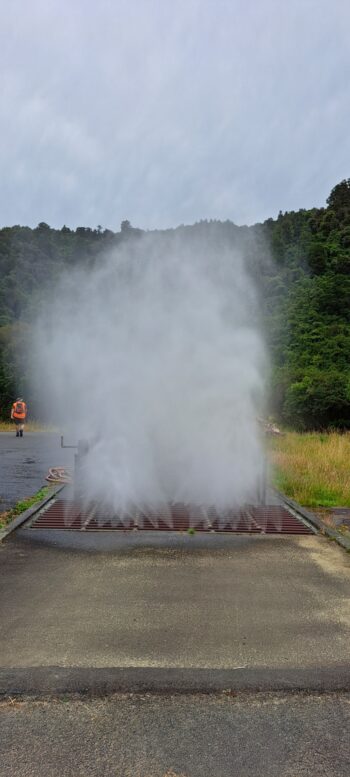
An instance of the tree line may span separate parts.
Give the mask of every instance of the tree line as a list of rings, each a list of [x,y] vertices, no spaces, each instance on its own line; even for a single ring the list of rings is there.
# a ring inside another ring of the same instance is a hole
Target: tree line
[[[167,231],[171,234],[181,233],[183,239],[189,241],[209,230],[219,242],[243,250],[249,271],[254,277],[260,289],[263,321],[271,358],[269,412],[282,423],[301,429],[350,428],[350,179],[342,181],[333,188],[323,208],[279,213],[278,217],[250,227],[240,227],[229,221],[203,222]],[[31,329],[38,310],[64,270],[82,265],[92,266],[104,251],[119,247],[125,240],[137,240],[143,233],[125,220],[117,232],[102,228],[52,229],[43,221],[34,229],[17,225],[0,230],[0,416],[6,419],[15,395],[25,394],[30,404],[30,355],[28,345]]]

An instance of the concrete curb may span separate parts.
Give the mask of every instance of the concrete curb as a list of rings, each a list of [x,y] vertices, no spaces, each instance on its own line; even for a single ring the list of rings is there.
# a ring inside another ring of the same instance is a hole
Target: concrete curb
[[[296,502],[276,490],[276,493],[283,502],[307,523],[311,525],[317,531],[325,535],[330,539],[337,542],[341,547],[347,551],[350,551],[350,539],[341,534],[340,532],[324,523],[319,517],[312,512],[301,506]]]
[[[60,484],[56,486],[49,486],[50,490],[47,496],[41,501],[36,503],[26,510],[21,513],[8,524],[4,529],[0,530],[0,543],[10,534],[30,518],[33,514],[37,512],[59,493],[65,486]]]
[[[336,664],[334,666],[302,668],[236,667],[224,669],[210,668],[132,667],[71,667],[53,666],[21,668],[17,667],[0,669],[0,696],[29,696],[40,698],[47,696],[61,696],[67,694],[79,694],[89,696],[104,696],[114,693],[152,693],[156,694],[233,693],[240,691],[261,692],[300,692],[304,691],[321,693],[350,690],[350,667]]]
[[[205,532],[194,535],[183,534],[171,531],[143,531],[135,532],[106,530],[102,531],[81,531],[58,529],[34,529],[24,527],[19,529],[16,536],[21,540],[53,547],[64,550],[109,553],[114,552],[147,551],[159,549],[169,549],[182,551],[205,550],[219,551],[243,547],[252,542],[268,543],[277,541],[282,542],[289,539],[291,535],[284,534],[276,535],[265,534],[213,533]]]

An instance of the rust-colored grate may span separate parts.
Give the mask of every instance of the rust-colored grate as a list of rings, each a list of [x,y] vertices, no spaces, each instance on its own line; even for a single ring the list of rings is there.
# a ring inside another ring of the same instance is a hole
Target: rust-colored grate
[[[162,509],[136,509],[122,515],[114,513],[100,505],[91,505],[85,508],[79,503],[58,499],[36,515],[28,527],[35,529],[48,529],[82,531],[108,531],[112,530],[127,531],[133,530],[150,531],[172,531],[183,532],[193,529],[198,532],[252,533],[257,534],[309,534],[312,530],[285,508],[279,505],[265,506],[254,506],[217,512],[214,507],[204,508],[182,504],[167,505]]]

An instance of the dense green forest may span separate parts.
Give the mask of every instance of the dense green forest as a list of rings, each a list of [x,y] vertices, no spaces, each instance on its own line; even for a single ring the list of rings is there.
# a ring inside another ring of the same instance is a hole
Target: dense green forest
[[[334,187],[324,208],[279,213],[278,217],[250,227],[239,227],[231,222],[205,222],[168,231],[182,234],[187,239],[209,230],[234,248],[238,247],[244,250],[249,271],[253,273],[260,287],[265,328],[271,356],[271,383],[269,412],[277,419],[295,428],[350,428],[350,178]],[[139,237],[143,233],[124,221],[119,232],[80,227],[73,231],[64,226],[60,231],[41,223],[34,229],[17,225],[0,230],[0,416],[6,420],[14,397],[22,393],[35,408],[35,398],[30,396],[29,380],[30,358],[28,343],[31,327],[44,298],[55,290],[55,284],[64,269],[94,263],[102,252]]]

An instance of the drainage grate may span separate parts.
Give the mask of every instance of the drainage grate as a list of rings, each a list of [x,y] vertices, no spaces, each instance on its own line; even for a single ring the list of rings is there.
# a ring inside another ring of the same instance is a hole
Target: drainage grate
[[[205,508],[183,504],[166,505],[163,509],[137,509],[123,514],[115,514],[100,505],[92,505],[85,507],[76,502],[59,499],[35,515],[28,527],[34,529],[48,529],[80,531],[108,531],[112,530],[127,531],[137,530],[144,531],[170,531],[185,532],[192,528],[197,532],[229,532],[263,534],[312,534],[312,530],[285,508],[279,505],[265,506],[254,506],[217,512],[214,507]]]

